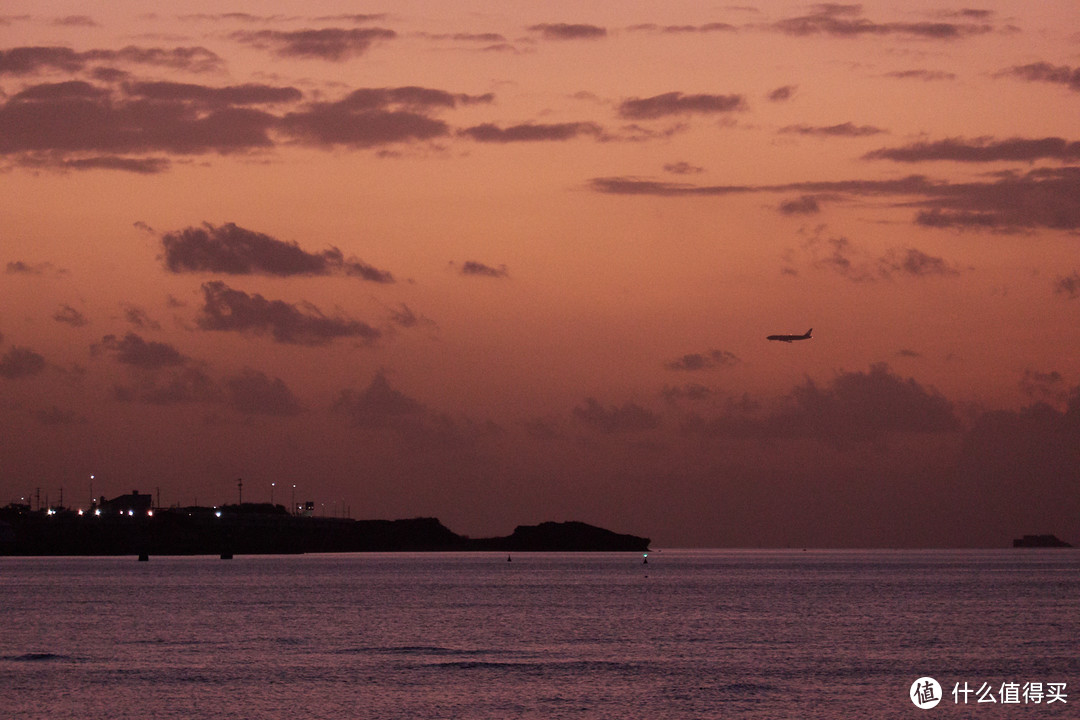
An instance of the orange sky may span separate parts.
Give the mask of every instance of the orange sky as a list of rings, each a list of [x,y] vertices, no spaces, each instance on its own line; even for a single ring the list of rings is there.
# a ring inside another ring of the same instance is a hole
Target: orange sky
[[[796,4],[404,2],[385,7],[328,2],[185,3],[183,9],[119,1],[91,14],[75,2],[6,2],[0,23],[0,503],[36,494],[77,507],[96,495],[160,489],[163,505],[233,502],[242,476],[247,500],[289,502],[290,494],[357,517],[436,516],[466,535],[506,534],[517,524],[571,518],[652,537],[656,546],[1000,546],[1022,533],[1050,532],[1080,542],[1080,254],[1079,23],[1071,1],[943,6],[939,3]],[[764,340],[769,333],[801,333],[813,326],[813,340],[788,345]]]

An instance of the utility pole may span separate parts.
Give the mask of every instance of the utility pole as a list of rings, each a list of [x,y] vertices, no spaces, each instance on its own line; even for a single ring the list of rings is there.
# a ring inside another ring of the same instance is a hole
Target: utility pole
[[[243,484],[242,478],[237,480],[238,486],[238,505],[242,505],[242,490]]]

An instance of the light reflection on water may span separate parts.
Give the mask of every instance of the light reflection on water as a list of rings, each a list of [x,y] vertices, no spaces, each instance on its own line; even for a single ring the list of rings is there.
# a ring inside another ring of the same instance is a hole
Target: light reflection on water
[[[498,718],[907,717],[919,712],[906,697],[911,682],[924,674],[937,678],[947,694],[934,716],[961,717],[986,708],[954,705],[950,693],[954,683],[1065,682],[1075,695],[1066,706],[992,707],[994,717],[1068,717],[1080,700],[1080,551],[668,551],[650,554],[647,565],[638,554],[517,554],[509,564],[503,554],[396,554],[150,558],[0,558],[0,706],[9,718]]]

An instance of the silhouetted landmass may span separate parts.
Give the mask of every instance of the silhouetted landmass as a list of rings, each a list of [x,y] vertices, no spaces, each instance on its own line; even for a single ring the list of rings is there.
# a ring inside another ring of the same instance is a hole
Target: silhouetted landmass
[[[631,535],[617,533],[580,522],[545,522],[535,526],[518,526],[510,537],[495,538],[471,541],[477,548],[504,551],[614,551],[625,550],[644,551],[648,550],[649,540]]]
[[[1070,548],[1073,546],[1051,534],[1045,535],[1025,535],[1021,538],[1013,539],[1013,547],[1018,548]]]
[[[0,510],[0,555],[125,555],[276,554],[395,551],[647,551],[650,539],[613,532],[579,522],[543,523],[537,526],[520,526],[508,537],[474,539],[454,533],[434,518],[392,520],[359,520],[291,515],[282,505],[244,504],[215,508],[195,507],[137,512],[109,510],[100,514],[65,511],[30,511],[26,506],[9,506]]]

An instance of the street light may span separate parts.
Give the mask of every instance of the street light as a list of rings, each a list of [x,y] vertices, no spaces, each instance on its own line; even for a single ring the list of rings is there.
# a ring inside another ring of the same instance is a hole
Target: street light
[[[274,503],[274,491],[276,484],[277,483],[272,482],[271,485],[271,496],[270,498],[272,506]]]
[[[295,500],[295,495],[296,485],[292,483],[291,513],[295,515],[297,512],[297,508]]]

